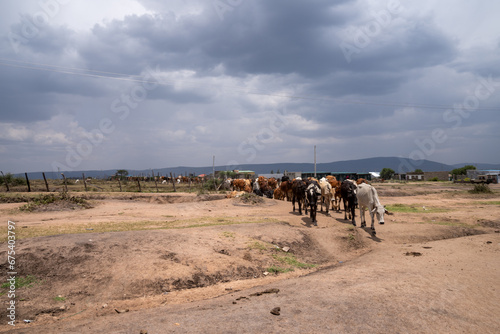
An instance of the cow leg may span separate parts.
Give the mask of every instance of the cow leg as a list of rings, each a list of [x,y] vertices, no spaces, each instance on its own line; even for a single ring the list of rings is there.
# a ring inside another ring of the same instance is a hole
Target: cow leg
[[[354,203],[353,203],[350,209],[352,217],[352,222],[353,226],[356,226],[355,217],[355,207]]]
[[[363,207],[359,207],[360,215],[361,225],[360,225],[363,229],[366,225],[365,216],[364,208]]]
[[[317,226],[316,215],[317,209],[317,205],[311,205],[311,218],[314,225]]]
[[[371,226],[372,234],[375,235],[376,233],[375,229],[374,225],[375,227],[374,221],[375,221],[374,217],[375,215],[372,211],[371,216]]]
[[[347,220],[347,204],[345,200],[344,201],[344,220]]]
[[[296,197],[292,196],[292,202],[293,208],[293,212],[295,212],[295,198]]]

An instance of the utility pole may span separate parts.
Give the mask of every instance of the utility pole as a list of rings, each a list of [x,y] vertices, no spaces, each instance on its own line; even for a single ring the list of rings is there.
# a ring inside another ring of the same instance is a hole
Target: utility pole
[[[316,144],[314,147],[314,177],[315,179],[317,175],[316,166]]]
[[[217,190],[215,179],[215,154],[213,157],[213,176],[214,190]]]

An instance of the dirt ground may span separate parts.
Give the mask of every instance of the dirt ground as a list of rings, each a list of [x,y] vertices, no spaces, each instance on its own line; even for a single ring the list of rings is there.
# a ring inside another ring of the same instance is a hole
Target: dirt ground
[[[308,216],[292,212],[292,203],[268,199],[260,203],[246,203],[238,199],[226,199],[223,195],[111,193],[72,193],[78,197],[85,197],[92,208],[83,209],[57,204],[47,205],[30,213],[18,210],[26,203],[0,203],[2,242],[0,246],[0,278],[6,283],[8,268],[7,220],[16,222],[15,266],[18,277],[30,277],[33,281],[28,285],[16,289],[16,327],[8,326],[7,307],[10,300],[6,287],[1,288],[0,330],[22,333],[138,333],[142,330],[151,333],[249,333],[272,332],[308,333],[332,332],[359,333],[451,333],[464,332],[499,333],[500,316],[500,185],[491,185],[494,194],[476,195],[466,193],[470,185],[436,182],[400,184],[375,184],[382,202],[393,214],[385,216],[385,225],[376,225],[376,236],[367,228],[359,228],[359,210],[356,228],[345,220],[343,212],[318,213],[318,226],[313,226]]]

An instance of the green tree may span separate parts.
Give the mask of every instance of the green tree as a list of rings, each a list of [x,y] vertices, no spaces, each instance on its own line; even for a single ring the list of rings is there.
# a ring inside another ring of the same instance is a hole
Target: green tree
[[[423,171],[422,169],[415,169],[415,171],[413,172],[417,173],[421,173],[422,175]]]
[[[465,171],[470,170],[474,170],[478,169],[474,166],[472,165],[467,165],[465,166],[460,168],[454,169],[451,172],[452,175],[465,175],[468,173]]]
[[[127,170],[121,169],[116,171],[115,175],[121,179],[125,178],[129,174]]]
[[[394,170],[393,170],[389,168],[383,168],[380,173],[381,178],[386,179],[384,180],[391,179],[394,174],[395,174]]]

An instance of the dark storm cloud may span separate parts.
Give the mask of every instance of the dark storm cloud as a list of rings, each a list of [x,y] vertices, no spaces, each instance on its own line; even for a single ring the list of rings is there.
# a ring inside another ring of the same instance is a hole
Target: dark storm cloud
[[[104,26],[96,26],[92,31],[91,43],[81,52],[89,61],[117,67],[122,62],[129,63],[133,60],[140,67],[144,60],[157,61],[162,67],[171,68],[183,67],[203,72],[223,63],[228,74],[240,75],[270,73],[286,74],[298,73],[306,77],[317,76],[343,64],[343,55],[331,46],[339,42],[327,30],[344,24],[347,18],[336,11],[338,4],[333,5],[328,1],[300,2],[273,1],[247,4],[241,6],[253,6],[252,10],[242,8],[226,15],[223,22],[213,13],[213,8],[206,6],[204,14],[208,12],[209,21],[206,17],[177,17],[172,13],[164,13],[155,15],[129,16],[122,21],[114,21]],[[91,53],[95,46],[99,46],[101,51],[98,55]]]
[[[450,139],[435,151],[449,152],[447,158],[460,157],[460,149],[466,149],[467,137],[475,138],[476,145],[483,138],[494,138],[493,124],[498,124],[498,112],[481,112],[487,122],[475,110],[455,128],[443,117],[445,110],[410,107],[414,104],[454,105],[473,95],[480,77],[500,81],[498,37],[492,38],[488,29],[483,29],[485,44],[470,47],[466,29],[454,35],[457,23],[451,20],[453,13],[444,8],[450,4],[400,2],[401,10],[382,23],[379,16],[398,0],[383,2],[339,1],[221,1],[182,0],[170,1],[141,0],[134,13],[121,6],[119,15],[110,4],[108,16],[98,16],[84,27],[72,25],[73,14],[66,14],[79,7],[70,3],[60,8],[58,15],[15,53],[6,37],[1,41],[0,57],[41,64],[78,68],[77,73],[60,73],[62,69],[47,71],[0,66],[0,97],[3,103],[0,117],[0,129],[12,129],[0,136],[0,152],[6,152],[12,165],[17,161],[16,142],[26,148],[33,142],[47,149],[46,166],[54,160],[67,165],[65,151],[74,148],[104,120],[109,119],[114,129],[76,168],[86,168],[99,161],[113,169],[118,161],[124,168],[143,168],[142,163],[159,166],[184,164],[203,165],[215,154],[224,161],[249,159],[240,153],[241,146],[269,127],[273,112],[282,111],[286,125],[275,134],[276,140],[263,144],[251,162],[306,159],[305,154],[315,144],[326,156],[346,159],[382,155],[408,155],[414,148],[414,138],[425,138],[436,128],[443,127]],[[498,105],[500,84],[491,89],[491,96],[480,101],[479,107]],[[90,1],[80,15],[91,16],[102,8],[102,4]],[[2,35],[23,30],[22,20],[9,20],[9,28]],[[32,8],[18,8],[19,14],[29,15],[41,10],[34,0]],[[349,59],[343,51],[343,42],[356,48]],[[131,150],[138,153],[140,162],[120,154]],[[347,143],[356,143],[355,153],[345,148]],[[362,43],[356,39],[360,32],[369,37]],[[154,155],[143,146],[155,146]],[[225,11],[215,7],[217,3],[225,4]],[[454,142],[463,143],[463,147],[453,147]],[[101,77],[87,77],[80,74],[94,74]],[[152,69],[156,76],[147,76]]]

